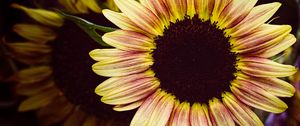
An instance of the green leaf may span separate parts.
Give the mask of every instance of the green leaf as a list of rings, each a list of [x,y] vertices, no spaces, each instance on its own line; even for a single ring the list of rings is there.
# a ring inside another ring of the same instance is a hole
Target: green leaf
[[[98,30],[104,32],[111,32],[116,30],[115,28],[107,27],[99,25],[97,25],[86,20],[76,16],[68,14],[60,10],[57,10],[56,8],[56,10],[60,15],[69,20],[75,23],[76,24],[94,40],[101,45],[107,47],[111,46],[109,45],[102,40],[102,36],[97,33],[96,30]]]

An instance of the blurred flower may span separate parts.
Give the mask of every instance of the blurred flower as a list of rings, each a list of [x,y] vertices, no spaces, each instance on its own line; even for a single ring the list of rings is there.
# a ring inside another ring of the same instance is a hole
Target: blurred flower
[[[281,113],[289,107],[277,97],[292,97],[295,90],[289,83],[277,78],[289,76],[298,71],[295,67],[278,63],[267,59],[280,53],[295,43],[296,39],[290,32],[292,27],[288,25],[274,25],[265,22],[271,18],[281,4],[277,2],[255,6],[257,0],[234,0],[230,1],[226,0],[218,1],[208,0],[140,0],[140,3],[133,0],[114,0],[122,13],[115,12],[110,10],[103,10],[103,14],[112,22],[122,29],[104,34],[102,38],[105,42],[115,48],[105,49],[96,49],[90,52],[90,56],[97,62],[91,67],[96,74],[110,78],[100,84],[95,90],[98,95],[102,96],[101,101],[110,105],[116,105],[114,110],[123,111],[139,108],[131,122],[131,126],[161,126],[170,125],[174,126],[203,125],[236,125],[264,125],[249,106],[273,113]]]
[[[101,80],[97,78],[94,80],[93,76],[89,76],[92,71],[87,67],[92,63],[87,54],[94,43],[82,42],[80,38],[80,34],[71,35],[74,39],[70,40],[60,39],[68,36],[68,34],[61,34],[63,30],[77,33],[72,29],[63,29],[68,26],[67,22],[61,16],[54,12],[49,10],[29,8],[18,4],[12,4],[12,7],[21,10],[37,22],[33,23],[21,23],[13,26],[13,31],[25,39],[23,40],[4,43],[8,50],[11,57],[18,62],[22,63],[21,69],[16,72],[11,79],[17,82],[16,91],[18,95],[26,96],[26,100],[22,101],[18,109],[21,112],[35,110],[42,125],[46,125],[61,124],[65,126],[95,126],[126,125],[126,119],[131,117],[129,113],[122,114],[118,113],[114,113],[110,106],[100,103],[95,99],[90,100],[93,96],[93,86],[89,83]],[[101,9],[96,0],[58,0],[65,7],[66,11],[76,14],[82,14],[89,15],[93,13],[101,13]],[[72,63],[72,60],[68,61],[73,54],[77,54],[79,61]],[[107,7],[117,10],[111,0],[108,0]],[[84,76],[71,76],[72,75],[86,74],[90,77]],[[98,104],[90,104],[94,102]],[[77,71],[81,73],[72,72]]]

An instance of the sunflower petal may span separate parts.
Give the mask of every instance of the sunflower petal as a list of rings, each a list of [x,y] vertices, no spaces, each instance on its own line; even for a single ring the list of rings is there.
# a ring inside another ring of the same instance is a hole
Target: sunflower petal
[[[196,13],[197,13],[199,18],[205,21],[208,21],[206,20],[210,19],[211,16],[214,8],[214,4],[215,0],[195,0],[195,7]]]
[[[171,20],[172,22],[176,22],[177,18],[179,20],[183,20],[186,13],[186,0],[166,0],[166,3],[172,16],[170,17],[172,17]]]
[[[241,53],[250,53],[250,55],[259,51],[260,51],[265,48],[271,47],[277,44],[285,38],[291,31],[291,26],[287,25],[277,25],[263,24],[258,28],[254,30],[253,30],[252,34],[243,37],[235,38],[231,38],[231,40],[230,41],[236,46],[232,49],[237,51],[234,52]]]
[[[94,12],[99,13],[101,13],[101,9],[98,4],[97,2],[99,1],[95,0],[81,0],[83,4]]]
[[[63,126],[82,126],[82,124],[86,118],[87,116],[84,112],[77,108],[78,109],[74,109],[74,110],[66,120],[62,125]]]
[[[132,103],[127,104],[117,105],[113,107],[113,110],[118,111],[127,111],[135,109],[142,105],[142,104],[144,100],[139,100],[141,101],[137,101]]]
[[[280,42],[273,46],[272,46],[262,49],[255,53],[255,55],[257,55],[259,57],[269,58],[276,55],[292,46],[296,41],[297,41],[295,36],[291,34],[290,34],[286,37]]]
[[[192,126],[212,126],[212,125],[209,115],[208,111],[208,107],[205,105],[201,105],[198,103],[194,103],[191,109],[190,116],[190,121]]]
[[[168,10],[167,6],[164,0],[140,0],[141,4],[148,8],[150,10],[160,18],[163,22],[165,26],[168,26],[170,22],[169,23],[170,18],[170,14]]]
[[[278,2],[274,2],[272,3],[255,6],[245,18],[235,26],[232,28],[224,31],[228,34],[227,35],[234,37],[241,36],[248,34],[250,32],[263,24],[272,17],[279,8],[281,5],[282,4]]]
[[[212,125],[217,126],[233,126],[234,124],[234,122],[231,116],[229,111],[227,109],[217,98],[213,98],[213,99],[209,101],[209,108],[212,120],[214,120],[213,122],[214,124]]]
[[[56,37],[56,35],[54,31],[49,28],[43,26],[30,24],[17,24],[13,26],[13,31],[20,35],[21,36],[29,40],[39,43],[46,43],[46,42],[54,40]]]
[[[17,79],[20,84],[32,84],[40,82],[47,79],[52,75],[52,71],[50,67],[48,66],[39,66],[37,67],[30,67],[22,70],[16,73],[16,81]]]
[[[50,46],[43,44],[32,43],[26,42],[17,42],[15,43],[5,43],[11,51],[17,55],[30,56],[38,56],[48,54],[50,54],[52,50]]]
[[[158,103],[155,108],[155,109],[152,114],[150,118],[150,120],[148,124],[150,126],[165,126],[167,123],[171,115],[174,105],[174,99],[175,97],[169,94],[168,94],[162,98]]]
[[[122,86],[122,87],[116,89],[108,94],[104,95],[101,99],[102,102],[108,104],[113,105],[124,104],[128,104],[142,99],[148,96],[154,92],[156,91],[159,86],[159,82],[157,81],[153,81],[145,79],[143,80],[139,80],[135,82],[131,82],[131,85]]]
[[[235,97],[235,96],[230,93],[227,92],[227,93],[222,94],[223,100],[223,102],[228,109],[232,114],[237,121],[238,124],[242,126],[263,126],[263,123],[261,121],[253,111],[247,106],[246,106],[242,103],[238,101]]]
[[[148,97],[139,108],[133,118],[130,124],[130,126],[142,126],[147,125],[152,114],[155,110],[155,108],[159,103],[162,97],[163,97],[168,94],[164,91],[158,90],[157,91]]]
[[[277,78],[272,77],[266,78],[251,77],[246,75],[238,75],[237,80],[238,81],[240,80],[245,81],[249,83],[251,83],[261,88],[263,88],[270,93],[275,96],[284,97],[289,97],[293,96],[295,92],[295,88],[290,84],[287,82]]]
[[[215,0],[214,7],[212,12],[211,21],[212,23],[217,22],[219,21],[219,17],[221,13],[224,9],[232,0]]]
[[[63,25],[63,20],[64,22],[63,18],[56,13],[54,12],[42,9],[36,9],[28,8],[24,6],[18,5],[20,4],[12,4],[11,6],[17,9],[19,9],[23,11],[32,18],[36,21],[43,24],[52,26],[59,27]]]
[[[35,84],[26,85],[20,84],[16,86],[16,93],[20,95],[32,96],[44,91],[49,89],[51,88],[55,88],[54,81],[45,81],[47,82],[42,82]]]
[[[251,83],[245,81],[241,81],[241,80],[237,82],[232,82],[232,85],[231,90],[239,100],[248,105],[265,111],[270,112],[276,113],[280,113],[286,110],[288,107],[285,103],[275,96],[261,88]]]
[[[268,59],[256,57],[245,57],[241,58],[238,64],[238,68],[241,69],[242,72],[255,77],[284,77],[292,75],[296,72],[297,72],[297,70],[294,66],[281,64]]]
[[[191,17],[192,17],[196,14],[195,5],[195,0],[187,0],[187,15]]]
[[[133,55],[137,56],[140,55],[147,55],[149,54],[145,54],[149,52],[144,53],[146,52],[129,51],[125,51],[117,49],[95,49],[93,50],[89,53],[90,57],[96,61],[108,60],[112,59],[125,57],[129,57]]]
[[[132,31],[118,30],[116,31],[107,33],[102,36],[103,41],[104,41],[108,44],[122,50],[141,51],[149,51],[155,48],[154,44],[153,39],[150,38],[140,33],[134,32]]]
[[[171,123],[172,126],[189,126],[190,124],[189,117],[190,113],[189,115],[190,111],[190,104],[191,103],[185,102],[181,103],[180,105],[173,109],[175,110],[172,111],[175,111],[173,119]]]
[[[244,19],[248,14],[254,6],[256,4],[257,0],[232,0],[223,10],[219,16],[219,20],[218,23],[221,29],[226,28],[230,28],[234,26]]]
[[[163,27],[164,28],[158,17],[150,10],[145,7],[141,5],[137,1],[133,0],[114,0],[116,4],[125,15],[133,22],[142,29],[146,31],[151,34],[156,35],[162,35],[163,31]]]
[[[47,90],[31,97],[30,97],[22,102],[19,107],[18,110],[19,111],[24,112],[22,111],[26,111],[38,109],[47,105],[59,94],[59,91],[57,89],[53,88],[54,89]]]
[[[133,31],[137,31],[143,33],[144,33],[143,30],[142,30],[133,22],[128,18],[125,14],[116,12],[106,9],[105,8],[102,12],[104,16],[114,24],[120,28],[124,30]]]

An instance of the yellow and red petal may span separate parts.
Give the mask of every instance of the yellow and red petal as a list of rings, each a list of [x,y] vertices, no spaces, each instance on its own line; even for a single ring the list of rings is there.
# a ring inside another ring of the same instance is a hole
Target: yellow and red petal
[[[209,114],[208,109],[208,108],[206,105],[202,105],[198,103],[194,103],[191,108],[190,116],[190,120],[191,126],[212,126],[212,125]]]
[[[113,107],[113,110],[118,111],[127,111],[135,109],[141,106],[144,101],[144,99],[131,103],[127,104],[117,105]]]
[[[117,31],[107,33],[102,36],[103,41],[104,41],[108,44],[117,48],[117,49],[129,51],[150,51],[155,48],[155,46],[153,40],[147,36],[146,36],[143,34],[137,32],[121,30],[117,30]]]
[[[244,81],[240,81],[238,82],[232,82],[232,85],[231,90],[238,99],[244,103],[250,106],[269,112],[278,113],[280,113],[286,110],[288,107],[284,102],[275,96],[263,89],[251,83]]]
[[[196,13],[197,13],[199,18],[205,21],[209,20],[212,14],[214,8],[214,4],[216,2],[213,0],[195,0],[195,7]]]
[[[252,55],[252,53],[254,53],[253,55],[259,51],[265,48],[271,47],[277,44],[285,38],[291,31],[291,26],[287,25],[277,25],[263,24],[258,28],[252,31],[252,33],[246,36],[244,36],[237,38],[233,38],[230,40],[233,45],[234,43],[234,47],[233,50],[238,53]]]
[[[138,26],[145,31],[146,31],[151,34],[156,35],[162,35],[163,30],[164,28],[162,23],[159,19],[152,11],[145,7],[141,5],[141,4],[134,0],[114,0],[116,4],[125,15],[127,15],[128,18]]]
[[[213,9],[211,19],[210,17],[211,23],[217,22],[219,21],[219,17],[221,13],[224,9],[232,0],[215,0],[214,7]]]
[[[297,72],[297,70],[294,66],[281,64],[268,59],[256,57],[242,57],[238,63],[238,70],[239,68],[242,72],[247,74],[248,75],[256,77],[284,77],[292,75]]]
[[[150,10],[156,15],[158,16],[163,23],[166,28],[170,23],[170,14],[167,7],[166,2],[163,0],[140,0],[141,4],[148,8]]]
[[[244,19],[235,26],[229,29],[225,30],[226,34],[233,37],[242,36],[247,34],[253,30],[257,28],[263,24],[272,17],[279,8],[281,5],[281,3],[276,2],[272,3],[255,6]]]
[[[224,103],[222,103],[218,100],[220,99],[214,98],[213,99],[209,101],[209,109],[210,115],[213,125],[214,126],[233,126],[234,124],[234,122],[229,111],[228,110],[223,104]]]
[[[93,50],[89,53],[90,57],[96,61],[99,61],[112,59],[125,57],[129,57],[133,55],[137,55],[135,56],[142,55],[149,56],[148,52],[129,51],[126,51],[118,49],[95,49]]]
[[[230,93],[226,92],[227,93],[222,94],[223,99],[222,99],[224,104],[232,114],[233,117],[238,124],[242,126],[262,126],[264,125],[258,117],[250,108],[239,101],[235,96]]]
[[[170,123],[171,126],[190,126],[190,116],[189,118],[190,112],[190,103],[188,102],[183,102],[173,109],[174,113],[172,121]]]

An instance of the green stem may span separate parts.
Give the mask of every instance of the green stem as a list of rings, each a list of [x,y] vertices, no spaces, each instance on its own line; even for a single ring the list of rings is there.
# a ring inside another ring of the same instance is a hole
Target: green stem
[[[109,27],[98,25],[97,25],[86,20],[79,17],[68,14],[60,10],[56,9],[57,12],[65,18],[73,22],[78,26],[85,32],[95,41],[101,45],[106,47],[110,47],[110,45],[109,45],[102,40],[102,36],[97,33],[96,30],[98,30],[106,33],[107,32],[111,32],[117,30],[114,28]]]

